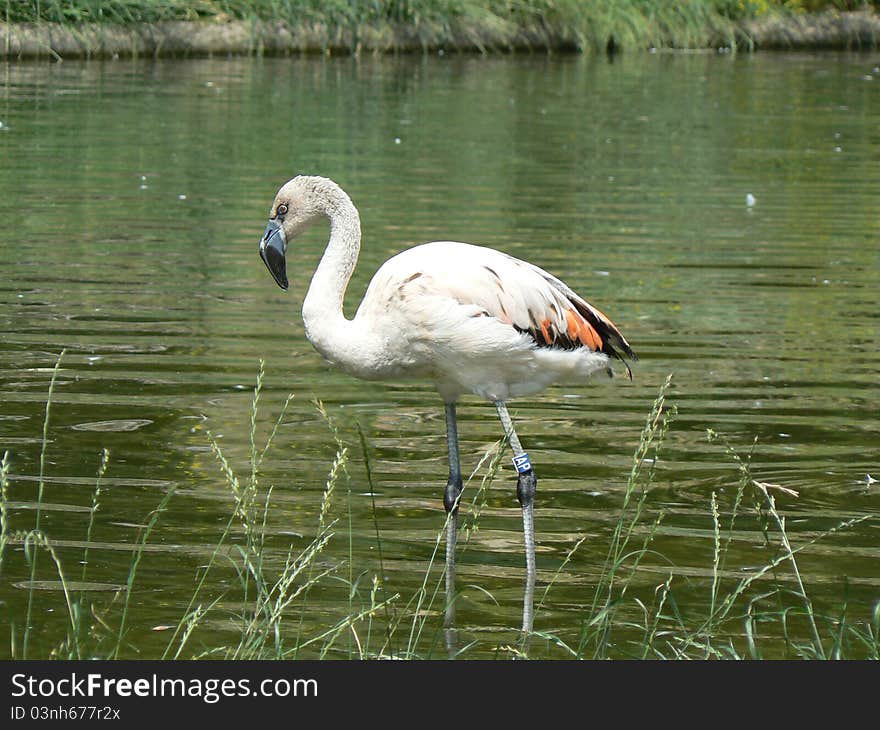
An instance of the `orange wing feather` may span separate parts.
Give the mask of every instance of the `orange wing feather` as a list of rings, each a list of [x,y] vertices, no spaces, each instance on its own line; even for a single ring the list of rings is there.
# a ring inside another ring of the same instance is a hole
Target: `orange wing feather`
[[[584,346],[595,352],[603,352],[622,360],[615,347],[621,347],[627,355],[635,359],[634,354],[613,323],[600,311],[585,303],[579,308],[577,302],[569,301],[572,306],[578,308],[565,309],[561,312],[556,309],[539,320],[530,310],[528,327],[514,325],[519,331],[529,334],[540,347],[558,347],[564,349],[573,349]],[[624,361],[628,377],[631,377],[630,370]]]
[[[549,345],[553,343],[553,339],[548,329],[551,323],[549,319],[544,319],[540,324],[541,333],[544,339],[545,343]]]

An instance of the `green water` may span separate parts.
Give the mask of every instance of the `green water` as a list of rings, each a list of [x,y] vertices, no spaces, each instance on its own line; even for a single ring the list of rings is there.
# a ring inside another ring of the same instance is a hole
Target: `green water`
[[[671,572],[679,611],[705,615],[712,578],[711,492],[737,483],[736,466],[705,429],[720,431],[744,454],[756,438],[755,477],[801,493],[778,498],[796,546],[854,516],[870,518],[803,551],[799,566],[819,614],[833,618],[846,599],[849,619],[864,621],[880,597],[880,483],[878,420],[880,240],[880,57],[864,55],[634,55],[617,60],[568,58],[252,59],[0,65],[0,449],[11,452],[10,527],[33,526],[45,398],[57,353],[66,348],[51,415],[41,527],[55,542],[71,579],[78,577],[100,449],[112,452],[90,545],[88,576],[99,613],[125,579],[138,530],[169,488],[177,490],[149,542],[132,596],[125,656],[159,656],[182,612],[231,511],[229,491],[207,441],[214,432],[232,465],[247,475],[252,390],[261,357],[267,371],[257,434],[264,438],[288,392],[296,396],[263,467],[262,485],[275,485],[269,529],[273,560],[310,541],[336,443],[309,400],[322,399],[351,448],[350,482],[340,482],[331,510],[340,522],[318,565],[337,569],[290,618],[292,633],[318,634],[369,600],[369,581],[384,569],[384,597],[398,592],[400,612],[422,584],[442,525],[446,461],[442,403],[426,383],[362,383],[329,368],[305,341],[299,308],[328,232],[311,230],[289,254],[290,292],[277,290],[256,252],[276,187],[299,171],[331,176],[347,189],[361,213],[365,242],[346,305],[350,315],[379,263],[407,246],[433,239],[460,239],[502,249],[553,271],[616,321],[640,357],[634,379],[559,387],[513,404],[512,413],[537,470],[538,598],[576,541],[587,538],[558,575],[536,616],[535,627],[575,643],[606,555],[641,426],[667,373],[675,373],[670,399],[680,411],[662,451],[647,508],[665,515],[626,602],[633,617]],[[485,658],[517,640],[524,569],[512,467],[505,464],[459,557],[458,621],[467,656]],[[31,656],[45,654],[65,636],[63,601],[51,561],[41,556],[32,619]],[[0,655],[10,653],[10,625],[21,638],[29,575],[20,543],[8,545],[0,576]],[[469,473],[501,433],[492,406],[468,398],[459,405],[463,468]],[[750,517],[735,532],[726,568],[734,578],[770,559],[758,523]],[[217,612],[195,633],[185,657],[223,644],[236,636],[230,613]],[[442,657],[442,599],[432,604],[419,652]],[[235,572],[221,566],[205,596],[236,612]],[[382,565],[356,428],[359,422],[370,444]],[[565,657],[552,643],[537,641],[538,656]],[[427,586],[442,580],[442,543]],[[363,575],[352,604],[345,582]],[[616,637],[619,656],[638,633]],[[348,656],[350,636],[330,656]]]

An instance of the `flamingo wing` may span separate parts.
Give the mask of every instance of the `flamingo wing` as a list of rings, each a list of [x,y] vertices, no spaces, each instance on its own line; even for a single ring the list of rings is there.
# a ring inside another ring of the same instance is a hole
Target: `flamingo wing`
[[[624,362],[629,378],[632,373],[623,358],[637,359],[628,342],[610,319],[557,278],[537,266],[492,249],[456,242],[435,242],[410,249],[389,261],[376,276],[385,286],[393,288],[401,298],[413,297],[423,301],[437,296],[467,307],[468,317],[491,317],[530,337],[535,347],[573,350],[584,347],[593,352],[600,352]]]

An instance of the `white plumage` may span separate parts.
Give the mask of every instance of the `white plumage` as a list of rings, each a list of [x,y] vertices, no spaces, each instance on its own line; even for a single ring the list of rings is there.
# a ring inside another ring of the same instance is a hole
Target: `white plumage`
[[[636,357],[622,335],[608,318],[558,279],[534,265],[490,248],[443,240],[413,247],[387,260],[375,274],[353,319],[345,319],[342,305],[346,288],[357,261],[361,237],[358,212],[342,188],[326,178],[302,176],[290,180],[277,192],[260,248],[261,256],[278,284],[287,289],[286,255],[289,242],[319,218],[330,223],[330,239],[304,300],[303,317],[307,338],[324,357],[360,379],[381,380],[417,377],[433,380],[446,405],[450,471],[444,503],[450,515],[447,533],[447,624],[453,619],[454,557],[457,506],[461,491],[455,403],[462,394],[471,393],[495,403],[516,458],[526,540],[527,576],[523,631],[531,631],[531,603],[535,577],[532,507],[536,478],[516,435],[504,404],[509,398],[534,394],[556,381],[585,378],[599,370],[609,370],[609,358]]]
[[[456,242],[435,242],[413,247],[389,259],[375,274],[354,319],[357,326],[381,339],[378,349],[385,354],[366,365],[360,377],[422,376],[432,379],[447,403],[468,392],[494,402],[538,392],[557,380],[588,377],[593,372],[607,368],[608,356],[584,346],[573,349],[542,346],[529,331],[533,330],[543,339],[539,324],[548,320],[547,331],[567,332],[566,312],[577,313],[559,286],[563,285],[541,269],[493,249]]]

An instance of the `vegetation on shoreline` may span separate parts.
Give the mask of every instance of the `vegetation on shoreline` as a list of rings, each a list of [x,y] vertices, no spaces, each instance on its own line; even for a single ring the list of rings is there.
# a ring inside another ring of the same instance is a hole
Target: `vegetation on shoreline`
[[[591,596],[581,608],[581,629],[574,639],[538,630],[526,643],[511,626],[509,643],[496,646],[497,656],[592,658],[761,658],[766,655],[796,658],[880,658],[880,601],[869,617],[850,617],[845,598],[831,615],[817,612],[797,561],[815,544],[868,518],[849,519],[797,545],[791,541],[775,497],[792,491],[754,478],[750,466],[751,454],[740,454],[711,430],[707,438],[722,445],[736,468],[737,478],[710,493],[705,518],[713,543],[708,592],[701,612],[684,616],[675,597],[682,581],[672,569],[658,578],[655,564],[651,600],[634,590],[634,579],[656,555],[652,543],[664,513],[649,507],[647,497],[655,485],[655,466],[676,410],[666,400],[671,378],[667,378],[646,420],[623,492],[618,521],[613,527],[605,561]],[[292,395],[287,398],[264,439],[257,436],[257,425],[263,381],[262,363],[254,390],[250,419],[250,454],[247,473],[237,473],[210,431],[206,436],[229,494],[230,513],[208,558],[199,565],[192,594],[176,625],[161,627],[169,633],[162,658],[280,659],[289,658],[431,658],[445,653],[442,624],[443,582],[441,550],[445,526],[438,530],[421,585],[414,595],[404,596],[387,584],[382,565],[382,537],[376,523],[378,569],[355,566],[349,533],[347,558],[332,557],[326,547],[346,540],[346,519],[351,520],[352,444],[360,444],[368,489],[374,493],[368,444],[363,437],[346,436],[320,403],[315,403],[336,444],[311,538],[303,548],[281,554],[266,541],[273,488],[262,483],[261,465],[289,411]],[[58,597],[65,624],[49,656],[56,658],[117,658],[130,654],[138,639],[129,628],[130,603],[147,544],[173,502],[174,489],[169,489],[145,520],[131,554],[128,572],[111,600],[86,591],[91,533],[100,512],[102,480],[111,456],[105,449],[100,455],[77,576],[62,560],[51,537],[40,531],[40,509],[54,385],[61,359],[55,366],[45,411],[34,527],[14,530],[9,523],[14,487],[8,451],[0,461],[0,579],[12,559],[24,556],[30,574],[25,616],[5,615],[11,658],[36,658],[28,645],[33,631],[46,629],[31,624],[37,559],[51,561],[59,590],[41,593],[46,601]],[[486,454],[470,479],[469,528],[477,525],[488,487],[499,472],[504,443],[498,441]],[[348,600],[338,606],[338,620],[320,627],[305,623],[311,591],[329,581],[345,584]],[[762,564],[743,567],[729,564],[728,555],[746,520],[756,520],[764,542]],[[577,541],[537,592],[536,623],[540,628],[542,608],[552,606],[554,585],[586,537]],[[216,646],[199,633],[208,624],[225,626],[228,639]],[[471,644],[452,652],[466,659]],[[9,555],[11,546],[23,546],[23,551]]]
[[[8,23],[53,23],[72,30],[87,25],[130,27],[174,21],[200,21],[221,25],[231,21],[276,24],[294,31],[297,40],[284,50],[326,48],[388,50],[449,47],[453,49],[504,50],[531,48],[589,51],[659,47],[688,48],[714,46],[750,45],[748,34],[743,32],[743,23],[767,17],[801,15],[830,9],[847,11],[878,8],[880,0],[684,0],[672,3],[655,0],[463,0],[377,0],[368,4],[341,0],[111,0],[105,3],[94,0],[1,0],[0,19]],[[248,49],[253,52],[272,50],[271,41],[256,33]],[[82,34],[83,43],[91,44],[93,40]]]
[[[341,26],[382,22],[402,23],[411,25],[445,23],[458,19],[484,19],[490,16],[497,22],[563,24],[572,27],[589,24],[607,25],[611,22],[635,26],[651,18],[660,25],[706,21],[715,16],[737,20],[756,17],[772,12],[815,12],[832,8],[843,12],[880,6],[880,0],[684,0],[675,4],[653,0],[607,0],[600,2],[585,0],[379,0],[369,3],[357,3],[345,0],[78,0],[69,3],[58,0],[3,0],[2,7],[6,22],[45,22],[68,23],[98,22],[119,23],[151,23],[174,20],[210,19],[221,22],[233,19],[291,22],[318,22]]]

